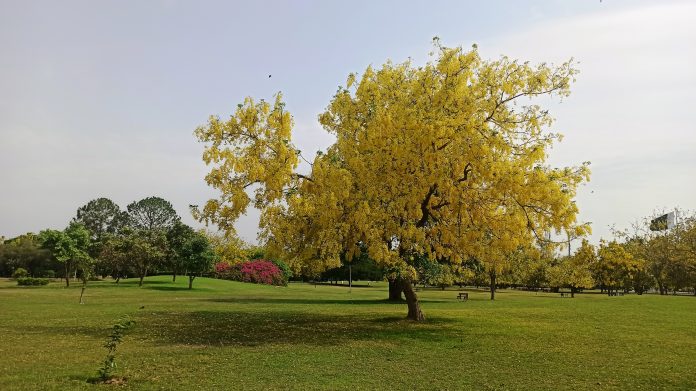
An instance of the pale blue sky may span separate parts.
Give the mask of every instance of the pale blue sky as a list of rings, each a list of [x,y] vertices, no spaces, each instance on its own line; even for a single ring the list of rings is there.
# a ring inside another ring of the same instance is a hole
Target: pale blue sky
[[[92,199],[105,195],[124,207],[130,202],[153,194],[171,200],[186,222],[193,224],[186,206],[201,203],[214,194],[203,182],[206,169],[200,159],[201,147],[191,134],[211,114],[228,115],[246,95],[269,99],[275,91],[282,91],[296,122],[295,143],[310,154],[332,142],[315,120],[348,73],[388,60],[425,62],[435,34],[448,46],[478,44],[483,57],[497,57],[503,53],[523,60],[560,62],[574,55],[581,71],[572,96],[551,109],[558,120],[555,129],[567,135],[563,143],[553,150],[552,164],[573,164],[592,160],[593,178],[578,196],[582,219],[593,223],[595,240],[608,236],[608,225],[624,226],[658,208],[696,208],[696,135],[692,94],[696,87],[696,3],[660,1],[474,1],[250,2],[172,1],[0,1],[0,234],[8,237],[29,231],[65,227],[77,208]],[[253,212],[237,224],[241,235],[249,241],[255,238],[257,218]]]

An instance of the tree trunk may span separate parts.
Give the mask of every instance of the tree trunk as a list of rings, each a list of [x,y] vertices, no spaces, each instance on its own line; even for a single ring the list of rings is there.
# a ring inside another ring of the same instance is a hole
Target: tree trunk
[[[400,278],[395,278],[397,279],[390,279],[388,280],[389,286],[389,296],[388,300],[391,301],[402,301],[402,297],[401,294],[403,290],[403,287],[401,283]]]
[[[497,278],[495,271],[491,271],[489,274],[490,278],[490,290],[491,294],[490,296],[490,300],[494,300],[495,298],[496,284],[496,276]]]
[[[69,275],[70,271],[69,270],[69,266],[66,260],[65,265],[65,275],[66,287],[69,287]]]
[[[194,275],[189,275],[189,284],[188,289],[192,289],[193,279],[194,281],[195,277]]]
[[[143,284],[144,277],[147,275],[147,268],[143,268],[145,269],[141,269],[139,275],[139,286],[142,286]]]
[[[86,280],[83,284],[81,291],[79,304],[84,304],[83,299],[83,295],[85,291],[86,287]]]
[[[425,320],[424,314],[421,310],[416,293],[414,291],[410,281],[402,279],[400,279],[402,288],[407,301],[408,309],[407,319],[415,321],[421,321]]]
[[[177,274],[176,271],[173,271],[173,275],[172,282],[176,282],[176,278]]]
[[[576,289],[575,287],[571,287],[571,298],[574,298],[574,296]]]

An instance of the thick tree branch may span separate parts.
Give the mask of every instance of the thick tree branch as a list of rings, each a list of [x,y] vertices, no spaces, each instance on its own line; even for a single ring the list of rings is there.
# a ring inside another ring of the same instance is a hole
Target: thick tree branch
[[[437,184],[433,184],[430,188],[428,192],[425,197],[421,203],[421,209],[422,215],[421,219],[417,222],[416,226],[420,228],[425,226],[430,216],[430,212],[428,206],[431,198],[437,189]]]

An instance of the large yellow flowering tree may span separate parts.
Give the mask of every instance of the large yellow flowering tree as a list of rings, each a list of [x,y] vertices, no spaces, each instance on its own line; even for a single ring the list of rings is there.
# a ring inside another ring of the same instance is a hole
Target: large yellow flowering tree
[[[376,70],[369,66],[362,75],[350,74],[345,87],[341,87],[318,120],[337,141],[324,152],[315,155],[309,173],[296,173],[300,155],[291,142],[292,119],[278,94],[274,102],[246,100],[228,120],[211,117],[208,124],[196,130],[197,138],[206,144],[203,160],[213,168],[206,178],[208,184],[220,190],[220,197],[209,201],[196,215],[228,231],[251,202],[262,211],[261,238],[290,262],[321,270],[366,251],[378,263],[392,268],[408,303],[408,319],[424,320],[412,283],[413,268],[409,264],[415,255],[426,255],[430,260],[457,264],[475,257],[493,270],[506,262],[510,253],[539,239],[542,232],[585,229],[576,224],[577,207],[573,201],[578,184],[589,178],[587,165],[559,169],[546,166],[547,150],[560,136],[546,130],[553,123],[549,112],[529,99],[547,95],[565,97],[576,72],[570,63],[555,66],[520,63],[505,57],[494,61],[482,60],[477,51],[443,47],[436,41],[437,53],[433,61],[419,68],[409,61],[399,64],[388,62]]]

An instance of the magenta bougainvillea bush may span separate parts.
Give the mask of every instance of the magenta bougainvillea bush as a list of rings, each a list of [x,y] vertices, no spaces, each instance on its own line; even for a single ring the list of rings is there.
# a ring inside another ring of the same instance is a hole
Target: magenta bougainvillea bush
[[[270,261],[264,260],[253,260],[255,261],[250,261],[239,264],[242,280],[242,281],[274,285],[282,285],[284,284],[282,272],[279,267]]]
[[[230,264],[225,262],[221,262],[215,265],[216,274],[219,278],[253,283],[273,285],[286,285],[286,280],[284,274],[277,265],[270,261],[259,259],[234,264]]]

